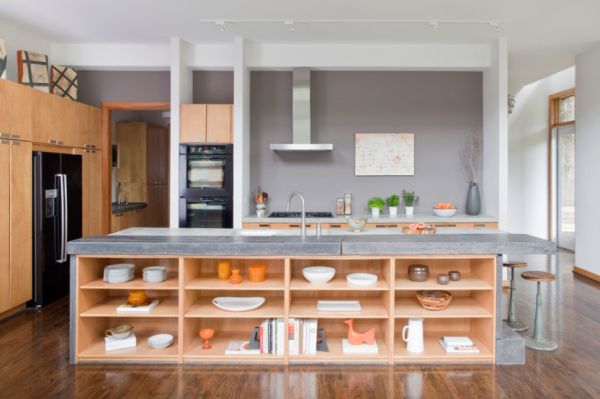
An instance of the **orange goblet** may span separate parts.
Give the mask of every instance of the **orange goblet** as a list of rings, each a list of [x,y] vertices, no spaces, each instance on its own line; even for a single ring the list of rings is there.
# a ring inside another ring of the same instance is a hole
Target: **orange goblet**
[[[209,340],[213,338],[214,334],[214,329],[208,328],[203,328],[205,329],[200,329],[199,334],[200,337],[205,340],[205,342],[201,348],[207,350],[212,348],[213,347],[209,344]]]

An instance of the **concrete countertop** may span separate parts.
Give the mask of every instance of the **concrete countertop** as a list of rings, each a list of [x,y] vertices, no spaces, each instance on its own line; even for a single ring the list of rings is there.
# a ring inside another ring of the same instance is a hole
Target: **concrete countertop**
[[[555,253],[556,247],[554,243],[527,235],[511,234],[495,230],[485,229],[476,233],[472,231],[464,233],[459,229],[449,229],[439,234],[430,236],[401,234],[398,229],[391,229],[394,233],[383,234],[378,230],[372,235],[369,229],[363,234],[309,236],[304,239],[294,233],[257,236],[244,236],[241,231],[232,229],[221,229],[214,231],[207,229],[147,229],[130,229],[120,233],[102,237],[88,237],[69,242],[67,249],[69,254],[87,254],[91,255],[112,254],[119,255],[123,254],[174,255],[178,256],[195,255],[234,256],[284,255],[293,256],[305,255],[309,256],[320,255],[386,255],[435,254],[547,254]]]
[[[451,217],[439,217],[431,213],[429,214],[416,214],[412,217],[408,217],[404,214],[400,214],[396,217],[391,217],[388,215],[382,215],[378,217],[374,217],[370,215],[352,215],[351,218],[368,218],[368,223],[460,223],[498,223],[498,217],[487,215],[482,215],[472,216],[464,214],[458,214]],[[258,217],[255,215],[250,215],[243,218],[243,223],[299,223],[302,218],[282,218]],[[335,217],[327,218],[306,218],[307,223],[346,223],[346,218],[343,216],[334,216]]]
[[[118,214],[137,210],[146,208],[147,207],[147,203],[135,202],[131,202],[126,204],[122,204],[112,203],[112,214]]]

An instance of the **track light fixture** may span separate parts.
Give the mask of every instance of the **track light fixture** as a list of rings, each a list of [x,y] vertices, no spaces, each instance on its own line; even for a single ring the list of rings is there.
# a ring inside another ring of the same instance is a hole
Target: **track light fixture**
[[[294,21],[292,20],[286,20],[285,19],[284,24],[289,27],[288,28],[290,32],[295,32],[295,28]]]
[[[432,28],[434,32],[439,32],[439,23],[436,21],[429,21],[429,24]]]
[[[219,29],[221,32],[225,32],[226,30],[226,21],[222,20],[216,20],[215,23],[219,28]]]

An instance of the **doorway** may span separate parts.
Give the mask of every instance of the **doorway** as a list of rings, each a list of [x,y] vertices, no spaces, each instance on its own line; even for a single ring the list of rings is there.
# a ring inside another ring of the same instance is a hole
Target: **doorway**
[[[575,118],[575,90],[569,90],[550,97],[550,108],[551,138],[550,155],[551,179],[550,183],[551,239],[556,242],[558,247],[575,252],[575,161],[575,143],[576,139]]]

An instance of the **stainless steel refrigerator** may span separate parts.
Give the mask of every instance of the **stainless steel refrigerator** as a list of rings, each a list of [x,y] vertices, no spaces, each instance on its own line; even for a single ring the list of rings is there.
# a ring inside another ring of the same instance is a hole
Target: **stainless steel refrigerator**
[[[67,242],[81,237],[82,227],[82,160],[80,155],[58,154],[54,153],[34,152],[33,157],[33,298],[29,305],[37,307],[44,306],[55,300],[68,295],[69,291],[69,264],[66,249]]]

